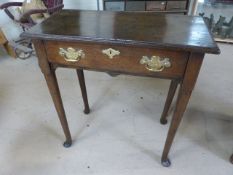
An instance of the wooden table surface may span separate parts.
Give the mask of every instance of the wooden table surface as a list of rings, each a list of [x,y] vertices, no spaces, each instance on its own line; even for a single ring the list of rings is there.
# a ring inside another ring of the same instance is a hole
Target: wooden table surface
[[[63,10],[61,13],[53,15],[53,16],[41,24],[37,25],[30,30],[22,34],[22,37],[29,37],[35,39],[59,40],[60,41],[64,40],[75,41],[93,41],[103,43],[140,46],[161,48],[170,49],[192,51],[218,54],[220,51],[218,47],[214,41],[205,24],[202,17],[197,17],[169,14],[160,14],[152,12],[120,12],[98,11],[100,12],[91,11]]]

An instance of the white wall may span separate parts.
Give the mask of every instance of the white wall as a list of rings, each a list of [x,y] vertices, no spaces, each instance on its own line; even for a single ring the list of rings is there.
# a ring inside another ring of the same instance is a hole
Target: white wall
[[[97,10],[97,4],[98,0],[64,0],[64,4],[66,9],[75,9],[90,10]],[[100,9],[103,9],[102,6],[103,8],[102,4],[103,4],[102,0],[99,0]]]

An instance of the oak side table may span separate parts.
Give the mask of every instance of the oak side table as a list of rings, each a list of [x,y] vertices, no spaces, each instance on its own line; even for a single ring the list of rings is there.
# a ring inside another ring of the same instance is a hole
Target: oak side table
[[[61,67],[72,68],[76,70],[78,76],[84,103],[84,111],[87,115],[90,112],[85,83],[83,70],[89,70],[114,73],[161,78],[171,80],[170,86],[164,109],[160,120],[163,125],[167,123],[166,116],[178,85],[180,83],[176,105],[168,133],[161,160],[163,166],[167,167],[171,165],[168,155],[178,127],[182,118],[190,97],[200,70],[205,53],[219,54],[220,50],[213,39],[201,17],[195,17],[179,15],[159,14],[152,12],[117,12],[95,11],[64,10],[53,15],[48,19],[22,34],[21,36],[32,39],[38,58],[40,68],[44,75],[66,138],[63,146],[67,147],[71,146],[72,141],[59,89],[55,72],[56,68]]]

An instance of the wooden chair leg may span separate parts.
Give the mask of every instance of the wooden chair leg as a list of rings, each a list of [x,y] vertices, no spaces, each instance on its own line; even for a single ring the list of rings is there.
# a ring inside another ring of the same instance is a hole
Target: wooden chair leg
[[[1,28],[0,29],[0,45],[2,45],[5,49],[6,51],[11,57],[16,58],[16,55],[14,49],[10,46],[8,41],[6,37]]]
[[[13,58],[17,58],[17,56],[12,46],[10,46],[8,42],[3,45],[5,49],[9,56],[11,56]]]
[[[171,104],[173,99],[178,85],[178,81],[176,80],[172,80],[170,84],[170,85],[167,97],[163,111],[160,119],[160,123],[162,124],[166,124],[167,122],[167,115]]]
[[[80,86],[83,99],[85,110],[84,108],[84,113],[87,114],[91,113],[90,112],[90,108],[89,107],[87,93],[86,88],[84,75],[83,70],[81,70],[77,69],[77,71],[76,69],[79,81]]]

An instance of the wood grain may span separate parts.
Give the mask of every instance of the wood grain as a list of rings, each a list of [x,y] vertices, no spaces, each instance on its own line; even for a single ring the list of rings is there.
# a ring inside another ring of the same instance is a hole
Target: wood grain
[[[99,11],[64,10],[52,16],[40,24],[25,32],[20,36],[25,37],[47,40],[70,41],[81,41],[111,44],[120,44],[126,46],[134,45],[134,46],[158,48],[178,50],[194,52],[201,52],[218,54],[220,51],[213,39],[202,17],[170,14],[160,14],[153,12],[121,12]]]

